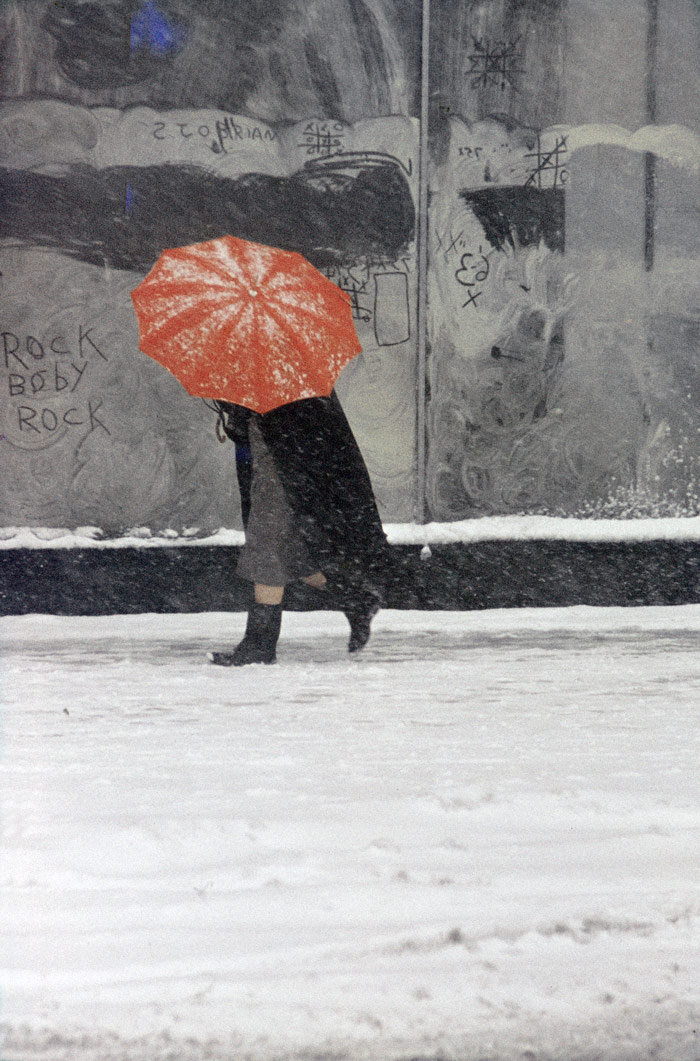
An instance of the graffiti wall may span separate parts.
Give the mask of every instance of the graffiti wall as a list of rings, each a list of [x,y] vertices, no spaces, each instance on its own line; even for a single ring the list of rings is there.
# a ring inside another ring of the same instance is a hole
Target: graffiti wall
[[[434,518],[449,519],[496,513],[623,516],[697,513],[700,446],[698,350],[700,288],[698,18],[694,3],[533,0],[529,3],[503,2],[437,5],[432,70],[437,95],[431,121],[434,167],[431,175],[430,372],[428,509]]]
[[[700,453],[700,216],[700,91],[698,59],[700,20],[695,0],[400,0],[202,0],[194,5],[183,0],[7,0],[0,8],[0,527],[25,526],[209,531],[241,524],[230,447],[217,441],[213,408],[188,394],[168,372],[140,353],[130,294],[164,249],[229,234],[300,251],[349,294],[363,353],[344,370],[337,388],[367,462],[385,521],[527,512],[573,515],[695,514]],[[421,144],[428,151],[428,216],[418,214]],[[420,349],[426,350],[427,400],[417,407]],[[426,437],[427,474],[417,482],[418,441]],[[430,52],[421,56],[422,16],[430,14]],[[418,273],[420,239],[428,241],[427,269]],[[427,320],[418,321],[419,291],[427,291]],[[421,112],[421,77],[427,74],[429,106]]]
[[[2,308],[0,524],[98,528],[114,533],[136,527],[209,530],[240,525],[231,447],[218,445],[213,408],[188,394],[167,371],[140,353],[130,294],[164,249],[230,234],[301,252],[350,295],[363,352],[347,369],[337,387],[366,457],[384,517],[411,519],[414,493],[415,407],[415,221],[417,121],[411,112],[415,89],[411,46],[402,41],[402,19],[357,0],[311,3],[132,2],[56,3],[21,1],[0,9],[3,40],[0,165]]]

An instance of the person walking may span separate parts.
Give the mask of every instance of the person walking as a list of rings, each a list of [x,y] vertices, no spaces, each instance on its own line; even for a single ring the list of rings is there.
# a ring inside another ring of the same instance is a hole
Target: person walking
[[[349,651],[358,652],[369,639],[371,621],[382,602],[381,581],[392,562],[366,466],[333,387],[344,367],[363,350],[354,325],[352,298],[298,252],[260,244],[227,234],[193,245],[165,249],[149,273],[131,293],[139,327],[139,349],[169,370],[190,394],[214,401],[226,434],[235,441],[246,540],[239,572],[255,586],[244,639],[233,651],[210,653],[211,662],[229,666],[275,662],[285,584],[300,578],[324,594],[328,606],[342,608],[350,624]]]
[[[253,601],[249,609],[244,637],[234,651],[210,651],[209,662],[222,666],[274,663],[281,626],[284,589],[291,581],[300,580],[323,595],[325,607],[342,609],[350,625],[348,652],[355,653],[363,649],[370,637],[371,623],[382,603],[381,583],[389,552],[366,467],[336,394],[302,400],[263,415],[229,402],[216,401],[223,432],[235,443],[236,463],[246,540],[239,559],[237,575],[253,583]]]

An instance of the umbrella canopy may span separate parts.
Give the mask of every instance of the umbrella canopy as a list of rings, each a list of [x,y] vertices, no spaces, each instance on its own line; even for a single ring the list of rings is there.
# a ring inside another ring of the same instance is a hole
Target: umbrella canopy
[[[299,399],[329,395],[343,366],[362,350],[353,323],[350,297],[300,255],[227,235],[207,242],[165,250],[144,280],[131,293],[138,321],[140,349],[168,369],[192,395],[232,402],[263,413]]]

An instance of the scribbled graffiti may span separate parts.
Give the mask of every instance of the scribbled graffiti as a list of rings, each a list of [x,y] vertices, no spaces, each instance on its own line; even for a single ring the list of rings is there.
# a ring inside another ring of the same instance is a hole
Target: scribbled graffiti
[[[69,81],[83,89],[96,90],[115,85],[134,85],[158,75],[162,70],[183,47],[187,38],[188,30],[187,21],[177,14],[169,15],[152,0],[146,0],[136,10],[134,4],[107,3],[103,4],[81,3],[67,1],[47,6],[41,27],[56,41],[55,61],[63,76]]]
[[[225,154],[234,143],[242,141],[246,138],[264,140],[274,140],[275,136],[274,131],[261,129],[258,125],[245,125],[228,116],[214,123],[215,136],[210,145],[212,151],[216,154]],[[202,136],[202,130],[207,127],[199,126],[198,131]]]
[[[459,196],[468,206],[481,225],[487,243],[500,252],[508,246],[529,246],[542,240],[552,249],[563,250],[565,239],[563,192],[559,189],[540,189],[526,186],[521,188],[517,187],[501,186],[462,191]]]
[[[352,263],[348,264],[342,263],[336,268],[330,268],[326,270],[326,275],[350,296],[353,319],[367,323],[372,320],[372,311],[370,303],[370,273],[368,267]]]
[[[227,153],[227,147],[251,141],[275,142],[279,138],[275,130],[254,122],[245,121],[238,116],[210,117],[200,115],[198,123],[190,122],[154,121],[152,125],[152,135],[155,140],[179,139],[188,140],[198,137],[204,141],[215,154]]]
[[[132,52],[148,51],[161,55],[176,52],[183,46],[187,36],[187,28],[185,24],[168,17],[167,13],[153,0],[145,0],[130,18],[130,48]]]
[[[467,293],[467,301],[462,304],[462,308],[472,307],[477,309],[477,299],[483,294],[480,285],[487,280],[490,272],[489,255],[484,253],[483,245],[480,243],[476,252],[466,251],[461,255],[458,267],[455,272],[455,280],[462,286],[468,289]]]
[[[563,275],[563,258],[543,245],[501,253],[492,270],[490,330],[477,354],[465,362],[456,348],[441,369],[440,398],[434,403],[432,424],[435,444],[432,455],[431,502],[437,510],[454,518],[470,511],[495,512],[541,504],[554,487],[552,456],[561,422],[561,391],[565,368],[564,341],[566,317],[572,306],[574,279]]]
[[[543,147],[541,134],[537,133],[537,149],[532,152],[528,152],[525,157],[533,160],[533,169],[526,182],[526,187],[535,186],[539,189],[546,187],[556,188],[566,183],[568,179],[568,168],[565,163],[565,156],[567,152],[567,136],[556,136],[553,147]]]
[[[432,326],[441,352],[432,364],[430,417],[429,506],[436,519],[511,512],[534,512],[582,516],[689,515],[699,511],[700,466],[692,405],[699,384],[690,366],[698,325],[687,324],[683,335],[670,339],[675,313],[689,322],[697,319],[689,286],[700,265],[657,263],[654,282],[640,289],[635,268],[601,257],[568,254],[564,237],[563,188],[520,187],[461,190],[449,200],[435,236],[433,265],[440,283],[439,307],[454,306],[449,316],[439,312]],[[476,268],[479,252],[488,254],[489,269],[480,287],[479,313],[471,312],[469,330],[459,328],[456,269],[463,257]],[[649,325],[664,313],[666,335],[649,343]],[[675,379],[688,380],[687,394],[679,391]]]
[[[520,38],[510,41],[501,40],[495,41],[472,37],[473,50],[468,56],[469,65],[467,74],[471,88],[478,89],[494,86],[503,90],[507,87],[517,88],[516,79],[523,71],[521,64],[522,58],[519,50]]]
[[[364,259],[326,267],[325,274],[350,296],[353,318],[359,323],[372,326],[374,338],[377,346],[381,347],[397,345],[408,341],[411,335],[411,308],[409,284],[412,279],[410,258],[391,259],[384,257],[365,257]]]
[[[344,149],[346,136],[345,126],[340,122],[325,122],[313,121],[304,125],[302,138],[298,144],[308,156],[326,156],[340,152]]]
[[[416,63],[411,46],[419,4],[410,0],[398,6],[388,0],[381,0],[379,18],[367,0],[328,0],[302,5],[285,0],[236,0],[236,4],[210,0],[106,0],[96,2],[36,0],[30,4],[8,0],[0,6],[0,44],[4,59],[0,73],[0,96],[7,98],[51,97],[86,106],[125,107],[138,104],[164,110],[175,108],[221,109],[277,124],[313,120],[348,122],[410,112]]]
[[[42,339],[32,335],[18,335],[10,331],[3,331],[0,335],[2,346],[2,372],[4,387],[6,438],[13,445],[27,449],[42,448],[60,441],[68,432],[82,436],[95,430],[111,434],[104,421],[103,402],[90,387],[90,368],[95,359],[109,360],[95,335],[95,329],[79,323],[74,335],[50,334]]]

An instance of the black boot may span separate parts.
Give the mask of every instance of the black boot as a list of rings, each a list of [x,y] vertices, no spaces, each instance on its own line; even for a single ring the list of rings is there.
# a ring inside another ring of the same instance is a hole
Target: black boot
[[[344,602],[342,609],[350,625],[350,636],[348,644],[348,653],[354,653],[363,649],[369,640],[371,623],[381,606],[383,600],[377,590],[371,589],[364,589],[353,593]]]
[[[369,640],[372,620],[382,606],[383,600],[378,590],[369,586],[358,587],[339,582],[333,583],[329,582],[322,591],[328,595],[328,603],[343,612],[350,625],[350,636],[348,644],[348,653],[354,653],[363,649]]]
[[[241,666],[254,663],[271,664],[276,663],[276,645],[280,634],[282,611],[282,606],[254,603],[249,610],[244,638],[232,653],[216,652],[208,652],[208,658],[211,663],[223,666]]]

